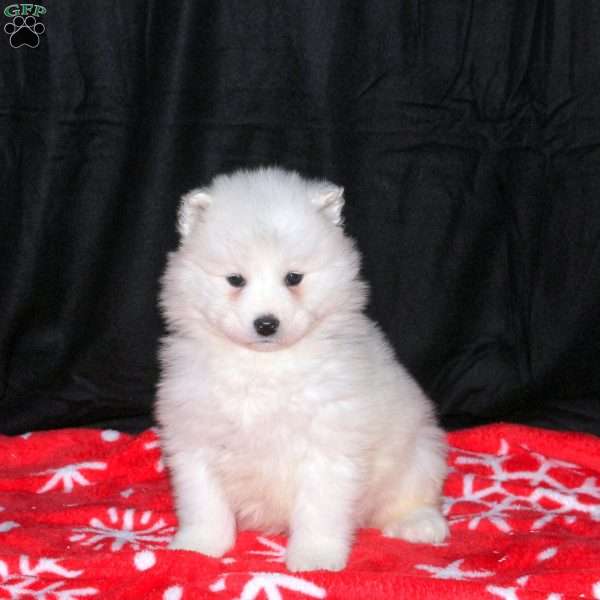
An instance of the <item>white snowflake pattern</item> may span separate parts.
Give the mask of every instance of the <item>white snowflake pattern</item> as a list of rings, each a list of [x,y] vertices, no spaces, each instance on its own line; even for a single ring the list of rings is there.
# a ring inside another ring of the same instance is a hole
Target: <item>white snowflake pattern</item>
[[[487,585],[486,590],[491,594],[497,596],[505,600],[519,600],[518,598],[517,591],[522,588],[526,585],[528,580],[528,576],[522,576],[516,580],[516,585],[514,586],[503,587],[495,585]]]
[[[496,455],[460,450],[461,455],[454,460],[457,465],[486,466],[490,472],[487,478],[490,484],[475,491],[475,483],[482,480],[473,473],[467,473],[463,475],[462,495],[454,498],[446,497],[444,501],[444,511],[451,525],[466,521],[470,530],[476,529],[482,521],[488,521],[505,534],[512,530],[509,519],[513,511],[528,509],[542,515],[532,524],[532,530],[540,529],[561,515],[567,523],[573,523],[576,519],[572,512],[586,513],[594,520],[600,520],[600,504],[587,504],[580,501],[578,495],[584,494],[600,501],[600,489],[595,477],[589,477],[578,486],[571,488],[564,485],[550,475],[550,471],[557,468],[568,469],[572,472],[581,473],[577,465],[564,461],[548,458],[536,452],[529,452],[529,456],[537,462],[538,466],[536,470],[506,471],[504,464],[514,456],[510,454],[508,443],[503,439]],[[504,486],[506,482],[528,480],[533,490],[521,495],[507,491]],[[453,506],[466,502],[478,505],[482,509],[475,513],[464,515],[460,514],[452,515]],[[547,508],[544,504],[545,499],[552,501],[557,507]]]
[[[486,590],[491,594],[497,596],[505,600],[519,600],[516,592],[517,588],[515,586],[511,587],[503,587],[492,585],[487,585]]]
[[[126,545],[130,545],[134,550],[159,548],[167,544],[174,534],[175,528],[167,525],[165,521],[161,518],[153,520],[153,511],[145,511],[137,518],[135,509],[126,509],[120,512],[116,507],[110,507],[107,511],[110,524],[105,524],[100,518],[92,518],[88,527],[81,527],[73,529],[75,533],[68,539],[72,542],[76,542],[86,546],[91,546],[95,550],[100,550],[110,543],[110,551],[115,552],[122,550]]]
[[[557,554],[558,550],[556,547],[549,547],[544,550],[538,553],[536,557],[538,561],[542,562],[553,558]]]
[[[326,590],[313,583],[299,577],[278,573],[257,572],[253,573],[249,573],[250,579],[245,583],[239,596],[238,600],[255,600],[263,595],[269,600],[282,600],[282,595],[281,590],[288,590],[313,598],[322,599],[326,597]],[[227,573],[209,586],[210,591],[217,593],[222,592],[227,590]]]
[[[160,450],[160,441],[157,439],[150,442],[144,443],[144,448],[147,450],[153,450],[159,448]],[[156,462],[155,465],[155,469],[158,473],[162,473],[165,467],[161,456]]]
[[[164,591],[163,596],[163,600],[180,600],[183,596],[183,589],[180,585],[176,585],[168,588]]]
[[[256,540],[264,547],[269,549],[261,550],[251,550],[247,552],[250,554],[260,555],[265,557],[267,562],[284,563],[286,558],[286,547],[273,541],[259,535]]]
[[[134,557],[134,564],[135,568],[139,571],[146,571],[152,568],[156,565],[156,557],[155,553],[149,550],[142,550],[144,551],[137,552]]]
[[[3,521],[5,522],[0,522],[0,533],[5,533],[11,531],[11,530],[20,526],[17,522],[13,521]],[[0,512],[5,511],[4,507],[0,507]]]
[[[63,492],[68,493],[72,492],[76,484],[83,486],[88,486],[92,484],[85,478],[81,472],[83,470],[106,470],[108,463],[97,461],[84,462],[72,464],[57,468],[50,469],[35,474],[38,475],[45,475],[52,474],[52,477],[36,492],[39,494],[45,493],[59,487],[62,483]]]
[[[432,578],[439,579],[466,580],[480,578],[484,578],[493,576],[494,572],[483,570],[473,570],[469,571],[460,569],[464,559],[458,559],[443,567],[432,565],[421,564],[415,565],[415,569],[425,570],[432,574]]]
[[[37,600],[76,600],[80,598],[96,595],[98,590],[90,587],[80,588],[68,588],[66,580],[77,578],[83,574],[83,570],[75,571],[67,569],[58,564],[58,560],[47,558],[40,558],[36,564],[32,565],[28,556],[22,555],[19,560],[18,572],[11,572],[6,562],[0,560],[0,590],[9,594],[10,599],[33,598]],[[52,581],[43,585],[41,579],[46,577],[39,577],[48,574],[57,575],[65,579]]]

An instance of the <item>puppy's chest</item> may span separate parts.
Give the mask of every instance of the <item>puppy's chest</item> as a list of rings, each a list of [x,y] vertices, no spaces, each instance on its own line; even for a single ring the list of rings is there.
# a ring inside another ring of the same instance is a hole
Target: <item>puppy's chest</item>
[[[311,426],[315,415],[310,409],[303,388],[283,389],[274,383],[257,385],[251,384],[241,387],[233,386],[223,390],[226,394],[219,406],[216,417],[221,420],[227,439],[223,440],[226,447],[233,453],[269,454],[278,453],[297,452],[299,447],[304,445],[310,434]]]
[[[216,399],[216,406],[213,415],[220,425],[213,430],[218,433],[218,439],[214,439],[219,467],[224,473],[236,473],[239,480],[250,478],[273,482],[278,480],[287,484],[301,461],[310,442],[313,423],[318,411],[313,398],[310,383],[301,377],[289,379],[285,373],[263,373],[234,372],[226,379],[214,383],[212,391]]]
[[[220,363],[220,369],[213,369],[209,384],[211,401],[214,406],[210,412],[210,419],[215,419],[214,423],[206,423],[207,433],[221,449],[222,464],[227,468],[247,469],[244,465],[251,461],[266,468],[275,477],[279,472],[292,470],[302,460],[308,447],[315,448],[317,432],[322,439],[323,417],[344,391],[327,367],[327,360],[316,361],[299,356],[294,360],[278,361],[276,357],[260,355],[255,362],[235,362],[230,359]]]
[[[252,362],[244,364],[232,364],[222,365],[217,377],[214,377],[210,383],[211,396],[217,405],[217,412],[220,417],[229,422],[238,433],[255,433],[257,429],[263,430],[264,437],[269,440],[269,431],[276,440],[289,432],[288,421],[295,420],[299,428],[307,426],[313,413],[314,392],[315,384],[310,376],[298,370],[274,365],[270,369]]]
[[[239,430],[226,438],[216,450],[215,456],[218,469],[227,477],[233,476],[237,482],[253,480],[255,486],[258,482],[270,487],[276,483],[290,485],[305,455],[309,437],[308,431],[295,426],[289,420],[250,429]]]

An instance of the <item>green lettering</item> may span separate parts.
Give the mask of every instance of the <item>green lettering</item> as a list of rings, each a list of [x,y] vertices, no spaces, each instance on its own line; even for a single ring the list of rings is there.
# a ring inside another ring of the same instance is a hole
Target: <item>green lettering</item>
[[[33,4],[21,4],[21,8],[22,10],[21,14],[22,16],[27,15],[31,12],[32,12],[33,6]]]
[[[46,14],[47,10],[44,6],[39,5],[35,5],[34,9],[33,16],[37,17],[41,15]]]
[[[8,17],[13,17],[19,15],[19,5],[17,4],[13,4],[5,7],[4,11],[4,15]]]

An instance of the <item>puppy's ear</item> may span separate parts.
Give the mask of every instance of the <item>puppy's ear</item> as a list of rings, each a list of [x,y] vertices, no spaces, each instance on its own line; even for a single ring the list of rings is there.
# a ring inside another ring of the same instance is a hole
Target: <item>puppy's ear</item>
[[[318,211],[323,213],[330,221],[336,225],[342,225],[342,209],[344,205],[344,189],[340,187],[331,186],[321,188],[318,194],[313,200],[314,205],[317,207]]]
[[[178,213],[178,230],[182,238],[185,238],[191,230],[195,221],[200,218],[205,209],[211,204],[212,200],[210,196],[204,188],[199,188],[190,191],[182,196],[182,201]]]

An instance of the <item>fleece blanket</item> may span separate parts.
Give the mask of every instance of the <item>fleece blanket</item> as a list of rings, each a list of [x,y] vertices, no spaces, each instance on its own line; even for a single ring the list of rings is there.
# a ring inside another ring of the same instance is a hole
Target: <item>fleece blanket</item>
[[[163,465],[157,435],[152,430],[133,436],[110,430],[63,430],[0,438],[0,598],[35,598],[43,600],[77,600],[86,598],[251,600],[370,599],[537,599],[600,598],[600,438],[574,433],[560,433],[518,426],[496,425],[450,433],[450,472],[445,489],[445,509],[451,527],[451,539],[439,545],[414,545],[384,537],[375,530],[360,530],[347,568],[340,572],[287,573],[285,566],[285,537],[242,532],[233,551],[220,560],[193,553],[165,549],[176,528],[167,474]]]

